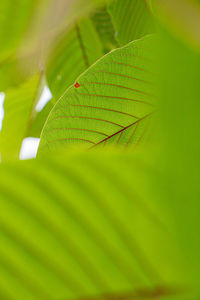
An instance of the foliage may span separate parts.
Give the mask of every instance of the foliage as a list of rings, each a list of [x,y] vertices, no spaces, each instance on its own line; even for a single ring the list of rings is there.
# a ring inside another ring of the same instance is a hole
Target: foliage
[[[41,1],[23,0],[15,1],[1,0],[0,7],[0,92],[5,93],[3,126],[0,135],[0,300],[112,299],[200,299],[199,277],[200,261],[200,229],[199,147],[200,43],[199,21],[200,17],[200,5],[198,0],[150,0],[109,0]],[[41,138],[37,158],[25,161],[19,161],[19,153],[23,139],[30,136]],[[49,87],[53,97],[39,113],[36,108],[45,84]]]
[[[146,127],[149,121],[153,108],[154,97],[152,91],[153,80],[152,67],[153,64],[148,50],[153,48],[153,37],[146,37],[146,38],[129,44],[129,45],[111,52],[100,59],[78,78],[76,84],[68,89],[59,100],[50,114],[44,127],[41,137],[41,152],[44,147],[50,150],[61,146],[60,144],[68,145],[71,143],[84,143],[86,147],[100,145],[107,145],[120,142],[121,145],[130,145],[133,141],[137,143]]]

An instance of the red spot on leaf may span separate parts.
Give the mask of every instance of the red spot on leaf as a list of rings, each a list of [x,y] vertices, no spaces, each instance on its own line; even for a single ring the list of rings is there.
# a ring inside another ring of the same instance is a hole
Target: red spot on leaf
[[[80,86],[80,85],[77,81],[74,86],[76,87],[74,88],[79,88]]]

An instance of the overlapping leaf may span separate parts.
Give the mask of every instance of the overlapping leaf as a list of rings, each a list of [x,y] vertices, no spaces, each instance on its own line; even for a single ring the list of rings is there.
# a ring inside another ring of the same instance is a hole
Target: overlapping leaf
[[[0,165],[0,279],[0,298],[4,300],[73,299],[155,299],[182,299],[182,292],[184,300],[199,299],[200,240],[199,229],[199,198],[200,194],[199,183],[199,73],[199,53],[184,45],[173,36],[162,32],[159,42],[158,55],[160,62],[160,83],[162,120],[158,127],[161,131],[162,142],[153,167],[126,154],[116,156],[112,151],[109,155],[90,152],[88,155],[72,155],[68,152],[58,153],[52,157],[28,162]],[[101,60],[79,78],[75,88],[71,88],[56,106],[52,112],[44,130],[43,148],[49,149],[56,138],[55,144],[66,142],[66,136],[58,136],[56,132],[75,132],[78,127],[69,130],[69,124],[60,124],[60,115],[65,120],[71,116],[76,117],[77,107],[87,108],[87,115],[81,110],[81,120],[87,117],[98,119],[87,128],[84,122],[78,123],[84,131],[93,129],[99,137],[101,126],[100,115],[95,115],[95,110],[107,111],[106,120],[114,123],[123,122],[124,129],[116,134],[120,135],[128,130],[125,125],[129,122],[132,128],[130,120],[119,117],[124,114],[135,112],[140,114],[140,122],[152,112],[147,103],[154,100],[149,94],[153,94],[153,62],[149,61],[151,50],[148,43],[143,40],[113,52]],[[108,125],[103,128],[106,134],[111,134],[108,141],[115,137]],[[124,87],[129,88],[121,100],[120,91],[125,91]],[[190,19],[190,13],[185,13],[186,25]],[[107,74],[114,76],[112,81],[107,81]],[[146,98],[132,99],[132,94]],[[123,135],[114,142],[124,142]],[[115,79],[121,77],[125,80],[123,84]],[[113,84],[117,90],[113,95]],[[149,93],[142,96],[139,91]],[[135,138],[136,129],[131,132]],[[85,135],[74,137],[84,139]],[[107,90],[102,87],[109,83]],[[157,170],[164,167],[163,173]],[[113,114],[118,116],[113,120]],[[99,142],[97,136],[95,142]],[[73,135],[67,136],[72,139]]]
[[[21,145],[22,141],[26,134],[30,123],[34,105],[37,99],[38,93],[38,88],[40,80],[39,75],[36,75],[24,83],[18,88],[14,88],[7,91],[5,98],[4,108],[5,112],[5,116],[3,122],[2,130],[0,133],[0,150],[2,158],[7,160],[11,158],[18,158]]]
[[[0,3],[0,61],[0,91],[6,92],[4,91],[10,87],[15,86],[22,82],[26,76],[22,69],[20,64],[21,62],[16,53],[19,46],[22,41],[27,29],[30,24],[32,17],[38,4],[38,0],[21,0],[16,2],[4,0],[1,0]]]
[[[113,27],[111,23],[109,14],[107,13],[105,9],[99,9],[92,17],[93,25],[89,18],[86,19],[79,22],[65,33],[56,44],[49,58],[46,72],[47,80],[55,99],[58,99],[70,85],[74,83],[75,79],[99,58],[103,55],[103,44],[106,49],[106,53],[116,42],[114,39]],[[34,126],[30,130],[30,135],[39,137],[43,126],[48,115],[51,109],[55,103],[52,101],[44,108],[44,112],[42,111],[37,115],[32,125]],[[104,23],[106,18],[106,24]],[[102,42],[101,45],[100,38]]]
[[[34,12],[34,10],[39,1],[35,0],[21,0],[14,3],[13,1],[1,0],[0,5],[0,9],[1,13],[0,18],[0,60],[5,59],[9,56],[13,54],[13,53],[19,45],[26,31],[30,21],[31,16]]]
[[[42,129],[49,114],[49,113],[53,107],[55,103],[55,100],[53,99],[51,99],[44,107],[41,111],[35,113],[34,118],[33,118],[29,128],[28,127],[27,136],[33,137],[35,137],[39,138],[41,134]]]
[[[115,50],[102,58],[78,78],[75,86],[70,87],[57,103],[52,111],[45,125],[41,138],[40,151],[50,149],[54,149],[61,146],[67,146],[75,144],[81,144],[88,149],[92,146],[110,144],[121,144],[125,146],[132,143],[138,144],[147,130],[153,108],[154,98],[154,73],[153,75],[154,64],[152,56],[153,38],[150,36],[132,43],[123,48]]]
[[[153,8],[157,17],[162,24],[166,24],[164,26],[169,28],[171,32],[175,33],[177,37],[187,43],[189,47],[193,47],[196,51],[200,52],[200,33],[199,29],[200,25],[200,2],[197,0],[192,1],[186,0],[179,0],[175,1],[171,0],[167,1],[159,0],[153,0],[152,2]]]
[[[200,55],[198,43],[198,39],[193,39],[190,29],[185,27],[186,24],[195,24],[194,28],[200,28],[196,24],[196,17],[198,14],[200,19],[200,11],[196,10],[196,16],[190,12],[194,10],[195,1],[186,0],[173,2],[158,1],[163,7],[168,6],[171,15],[177,15],[176,20],[179,24],[177,28],[168,23],[169,19],[164,19],[165,26],[160,26],[158,56],[160,60],[159,67],[160,107],[161,114],[158,128],[162,130],[159,139],[161,148],[159,159],[157,165],[163,165],[166,178],[165,184],[169,187],[163,197],[168,203],[171,208],[170,214],[174,215],[174,223],[179,226],[180,234],[176,236],[179,242],[183,246],[182,255],[185,254],[185,268],[190,268],[189,272],[190,276],[188,280],[198,291],[198,295],[193,299],[199,299],[200,289],[198,275],[200,267],[200,236],[199,232],[200,224],[200,220],[197,213],[200,209],[200,190],[199,179],[200,161],[199,157],[200,141],[199,135],[200,121],[199,115],[200,107],[200,87],[199,83],[200,73]],[[194,23],[190,23],[192,15]],[[189,9],[183,9],[183,5],[187,7]],[[189,35],[183,34],[186,30]],[[198,30],[194,32],[196,37]],[[182,22],[185,26],[180,26]],[[180,31],[175,30],[180,27]]]
[[[109,7],[109,11],[116,31],[115,35],[120,44],[120,45],[124,45],[131,41],[142,37],[147,34],[154,32],[153,25],[153,21],[150,10],[146,1],[147,0],[114,0]]]
[[[31,161],[0,165],[0,217],[1,221],[0,242],[0,275],[1,279],[0,294],[6,299],[20,300],[57,299],[99,299],[103,297],[126,299],[132,298],[142,299],[174,295],[182,293],[176,285],[182,281],[179,272],[178,260],[174,261],[174,252],[175,246],[172,242],[163,217],[163,203],[156,203],[150,193],[146,199],[149,184],[144,170],[140,169],[132,156],[113,153],[107,154],[74,154],[59,153],[54,157]]]
[[[104,52],[106,53],[115,48],[118,46],[118,43],[115,38],[115,30],[112,22],[111,17],[107,10],[107,7],[104,7],[104,8],[96,10],[92,17],[92,19],[98,33],[104,47]]]
[[[17,1],[7,0],[1,0],[0,3],[0,85],[0,91],[4,91],[8,88],[19,84],[29,76],[33,75],[33,72],[36,71],[44,65],[44,61],[54,45],[58,37],[61,33],[66,31],[67,28],[85,14],[87,15],[90,11],[106,1],[102,0],[79,0],[73,1],[69,0],[65,1],[61,0],[44,1],[32,0],[21,0]],[[97,44],[95,45],[96,40],[92,31],[87,28],[84,30],[88,31],[88,36],[92,36],[94,40],[93,48],[97,51]],[[86,37],[86,44],[90,39]],[[79,72],[75,75],[78,76]]]
[[[99,39],[94,27],[92,23],[89,19],[86,19],[72,27],[61,39],[57,44],[49,61],[47,69],[47,78],[49,86],[55,98],[58,99],[69,86],[73,83],[75,79],[102,55],[102,46]]]

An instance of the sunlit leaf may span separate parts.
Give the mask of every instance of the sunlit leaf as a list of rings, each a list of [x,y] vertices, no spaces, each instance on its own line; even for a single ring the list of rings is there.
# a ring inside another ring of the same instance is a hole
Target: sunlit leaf
[[[81,144],[88,148],[100,145],[111,144],[121,144],[126,146],[132,143],[138,144],[143,137],[148,127],[153,106],[155,96],[153,92],[154,88],[153,81],[154,76],[153,72],[154,66],[152,55],[153,37],[148,37],[129,44],[123,48],[115,50],[102,58],[78,78],[75,86],[70,87],[56,104],[47,121],[44,128],[41,139],[40,150],[54,149],[58,147],[76,144]]]
[[[47,78],[49,86],[55,98],[58,99],[64,92],[68,87],[74,83],[75,79],[102,55],[102,46],[99,39],[94,27],[92,23],[89,19],[86,19],[77,24],[67,31],[62,37],[56,45],[54,50],[49,60],[47,68]]]

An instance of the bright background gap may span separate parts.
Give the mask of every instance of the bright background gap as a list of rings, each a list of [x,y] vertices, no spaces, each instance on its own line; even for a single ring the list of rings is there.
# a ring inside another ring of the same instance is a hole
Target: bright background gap
[[[39,145],[40,139],[38,138],[31,137],[27,137],[23,140],[20,152],[20,160],[31,159],[36,157]],[[51,100],[52,96],[50,89],[49,90],[48,86],[45,86],[43,90],[42,94],[39,101],[38,102],[35,109],[38,112],[40,112],[49,101]]]
[[[0,130],[1,132],[4,116],[4,107],[5,93],[1,92],[0,93]]]
[[[35,108],[36,111],[39,112],[43,109],[46,104],[52,99],[52,95],[50,89],[49,90],[48,86],[44,86],[44,88],[41,96],[40,99],[37,104]]]

